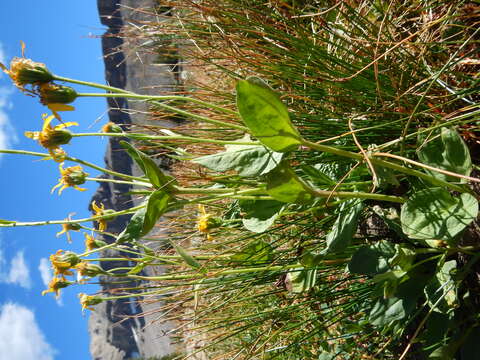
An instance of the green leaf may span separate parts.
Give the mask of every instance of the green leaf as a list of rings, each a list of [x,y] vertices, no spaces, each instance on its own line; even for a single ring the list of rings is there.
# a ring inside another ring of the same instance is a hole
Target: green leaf
[[[413,278],[399,284],[395,289],[394,296],[387,298],[383,297],[378,300],[373,307],[369,315],[369,320],[373,325],[384,326],[396,321],[403,319],[415,310],[416,306],[417,300],[422,294],[422,291],[425,284],[423,277],[419,279]]]
[[[436,272],[434,276],[430,281],[425,288],[425,293],[429,306],[435,311],[446,314],[450,311],[453,311],[457,303],[455,283],[451,274],[452,270],[456,269],[456,260],[452,260],[444,263],[440,270]]]
[[[180,256],[182,257],[186,264],[190,266],[195,269],[199,269],[203,272],[206,272],[207,270],[202,268],[201,264],[195,260],[196,259],[192,256],[184,249],[179,245],[172,241],[170,241],[170,242]]]
[[[316,167],[315,166],[307,165],[301,165],[300,167],[303,171],[311,180],[315,185],[320,186],[333,186],[337,183],[333,180],[327,175]]]
[[[282,163],[266,175],[266,181],[267,183],[266,192],[275,199],[282,202],[291,203],[306,203],[310,201],[314,198],[314,190],[294,173],[293,169],[285,162]]]
[[[225,152],[199,157],[192,160],[193,162],[204,166],[214,171],[220,172],[224,172],[229,170],[233,170],[237,171],[239,176],[246,177],[253,177],[266,174],[278,165],[282,159],[283,153],[274,152],[261,145],[227,145]],[[251,140],[247,134],[240,142]]]
[[[472,170],[472,163],[469,151],[467,146],[461,137],[455,129],[442,128],[439,136],[421,146],[417,152],[420,161],[426,164],[440,169],[449,171],[463,175],[469,176]],[[467,182],[467,179],[461,179],[443,174],[434,171],[426,170],[430,174],[435,177],[442,180],[456,182]]]
[[[125,141],[121,141],[120,145],[127,150],[128,153],[141,169],[147,177],[152,185],[156,188],[160,188],[165,187],[169,190],[172,186],[173,182],[173,177],[165,175],[151,158],[144,153],[137,149],[131,144]]]
[[[149,264],[153,259],[149,257],[140,262],[137,262],[136,266],[134,267],[129,271],[128,272],[129,275],[135,275],[141,272],[144,268],[148,266]]]
[[[327,234],[326,239],[327,247],[324,251],[324,253],[339,252],[343,251],[350,243],[357,229],[358,218],[364,207],[362,201],[358,199],[351,199],[353,200],[348,200],[341,204],[339,211],[339,214],[335,222],[331,231]]]
[[[380,241],[370,246],[364,246],[357,250],[353,255],[348,265],[348,268],[351,273],[366,275],[373,275],[385,272],[390,269],[389,259],[394,257],[396,252],[393,244],[387,241]]]
[[[369,320],[373,325],[382,326],[380,327],[387,325],[392,322],[403,319],[406,315],[404,300],[396,297],[386,298],[382,298],[377,301],[371,311],[369,316]]]
[[[297,149],[301,143],[301,137],[296,128],[291,123],[287,108],[280,99],[276,93],[264,84],[259,83],[258,79],[252,78],[245,80],[240,80],[237,84],[236,88],[237,92],[237,106],[243,121],[255,137],[266,146],[276,152],[285,152]]]
[[[471,195],[466,193],[462,194],[458,197],[452,197],[449,192],[441,188],[431,188],[415,192],[402,207],[401,212],[401,223],[403,232],[409,237],[413,239],[420,239],[451,240],[464,229],[477,217],[478,211],[478,201]]]
[[[306,292],[313,288],[316,281],[316,277],[317,269],[311,269],[299,268],[294,271],[287,272],[287,280],[291,287],[291,292],[296,293],[301,293]]]
[[[268,264],[273,261],[273,249],[271,245],[263,240],[258,239],[252,242],[251,242],[240,251],[231,256],[231,258],[233,261],[242,265],[249,265]]]
[[[243,214],[242,220],[244,227],[253,232],[260,233],[266,231],[274,222],[278,216],[280,211],[285,204],[274,200],[243,200],[238,203]]]
[[[159,218],[166,210],[170,196],[163,190],[157,190],[150,195],[145,202],[146,202],[146,206],[140,209],[135,212],[124,230],[119,235],[117,238],[117,243],[123,243],[138,239],[148,233],[152,229]]]

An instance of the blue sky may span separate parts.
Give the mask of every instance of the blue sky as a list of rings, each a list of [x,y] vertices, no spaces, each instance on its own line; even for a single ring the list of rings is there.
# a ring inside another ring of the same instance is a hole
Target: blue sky
[[[0,354],[8,354],[10,360],[48,360],[55,359],[84,360],[89,358],[87,323],[88,315],[83,317],[77,296],[79,292],[93,293],[97,288],[93,286],[76,286],[65,289],[59,301],[51,294],[41,297],[48,275],[48,256],[59,249],[82,252],[84,248],[82,233],[72,233],[74,243],[69,245],[64,237],[56,238],[55,234],[61,229],[58,225],[42,227],[0,228]],[[7,64],[13,56],[21,56],[20,41],[26,42],[26,57],[45,63],[52,72],[68,77],[104,83],[104,68],[99,37],[104,31],[98,17],[96,1],[34,0],[17,1],[3,1],[0,7],[0,61]],[[58,181],[58,165],[52,161],[40,161],[36,158],[16,155],[1,155],[0,160],[0,219],[28,221],[63,219],[74,211],[75,217],[88,217],[87,205],[98,184],[86,183],[87,191],[82,193],[68,187],[61,196],[49,192]],[[24,131],[40,130],[42,123],[41,114],[47,112],[46,108],[39,104],[37,99],[26,96],[13,87],[8,76],[1,74],[0,79],[0,147],[45,152],[36,142],[23,136]],[[106,103],[104,99],[81,99],[75,102],[76,111],[64,114],[64,121],[77,121],[81,125],[71,129],[75,132],[97,132],[107,120],[105,115]],[[79,138],[63,148],[71,155],[102,165],[107,140],[99,138]],[[98,175],[95,171],[87,170],[92,177]]]

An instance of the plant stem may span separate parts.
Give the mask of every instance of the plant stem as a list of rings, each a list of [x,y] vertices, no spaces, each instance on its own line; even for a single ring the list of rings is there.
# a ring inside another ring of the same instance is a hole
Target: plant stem
[[[138,205],[140,206],[133,207],[129,209],[116,212],[107,215],[97,216],[86,218],[71,220],[67,219],[61,220],[53,220],[30,222],[20,222],[14,221],[6,223],[0,223],[0,227],[8,227],[31,226],[51,225],[66,224],[75,224],[84,222],[95,221],[103,219],[109,219],[116,216],[132,213],[146,206],[147,205]]]
[[[115,98],[119,97],[151,101],[152,100],[164,101],[175,100],[179,101],[190,102],[200,105],[222,112],[232,115],[238,116],[239,114],[235,111],[225,108],[200,100],[191,97],[174,95],[163,95],[159,96],[153,95],[144,95],[132,93],[119,93],[115,94],[109,93],[77,93],[77,97],[106,97]]]
[[[99,182],[105,182],[122,184],[142,186],[148,187],[152,187],[152,185],[144,180],[143,182],[139,182],[125,181],[113,179],[97,178],[86,177],[85,180]]]
[[[99,136],[124,137],[140,140],[184,140],[193,142],[204,143],[209,143],[221,145],[231,145],[229,144],[238,145],[260,145],[256,142],[248,142],[230,141],[201,138],[180,135],[176,136],[163,136],[149,135],[137,133],[76,133],[71,136],[74,137]]]
[[[90,82],[73,79],[60,76],[56,75],[53,75],[54,79],[55,80],[72,83],[101,89],[108,91],[115,92],[113,93],[134,94],[132,92],[123,89],[101,84]]]
[[[72,161],[105,173],[118,177],[131,180],[135,180],[145,182],[145,179],[120,173],[107,169],[101,167],[83,160],[68,156],[66,156],[64,160]],[[24,155],[28,155],[46,158],[46,157],[50,157],[50,154],[46,153],[33,152],[29,151],[22,150],[18,150],[0,149],[0,153],[15,154]]]
[[[388,168],[402,173],[408,175],[423,179],[438,186],[446,187],[459,192],[468,192],[468,189],[442,180],[416,170],[405,167],[404,166],[370,157],[371,162],[376,165]],[[365,160],[362,155],[330,146],[318,144],[306,140],[302,140],[303,145],[316,150],[333,154],[343,157],[349,158],[361,161]]]

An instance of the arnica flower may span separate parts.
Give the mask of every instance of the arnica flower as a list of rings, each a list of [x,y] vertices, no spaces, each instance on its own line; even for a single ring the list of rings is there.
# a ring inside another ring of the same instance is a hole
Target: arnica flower
[[[97,205],[95,201],[92,201],[91,206],[94,212],[94,216],[105,216],[113,213],[116,212],[110,209],[105,210],[104,204],[100,204],[100,206]],[[115,216],[112,216],[108,218],[109,219],[105,218],[96,220],[98,223],[98,227],[99,231],[105,231],[107,227],[107,220],[111,220],[115,218]]]
[[[99,248],[108,244],[100,240],[96,239],[92,236],[88,234],[85,233],[85,246],[87,251],[91,251]]]
[[[0,63],[0,67],[4,72],[8,74],[14,83],[20,90],[25,91],[25,85],[37,85],[50,82],[54,79],[53,75],[51,74],[43,63],[35,62],[29,59],[23,58],[14,57],[10,64],[10,69],[7,69],[4,65]]]
[[[60,293],[60,289],[64,288],[72,284],[73,283],[64,279],[66,278],[59,278],[55,277],[49,282],[48,289],[43,291],[42,290],[42,295],[46,295],[44,294],[51,292],[55,292],[56,297],[59,297]]]
[[[74,253],[69,251],[65,252],[63,250],[59,250],[55,254],[50,255],[50,259],[52,266],[53,271],[54,269],[54,276],[60,275],[64,280],[66,275],[74,275],[70,270],[81,261],[79,257]]]
[[[208,214],[205,209],[205,207],[201,204],[198,205],[198,206],[200,214],[197,220],[197,229],[201,232],[207,234],[207,239],[211,241],[211,237],[210,233],[211,229],[219,227],[222,223],[221,219],[212,216],[212,214]]]
[[[58,183],[52,188],[51,193],[53,193],[56,189],[60,187],[58,192],[59,196],[67,187],[72,187],[79,191],[86,191],[86,188],[81,188],[76,185],[85,184],[86,178],[89,174],[84,172],[80,165],[69,167],[65,169],[63,168],[63,164],[59,164],[59,169],[61,176]]]
[[[65,123],[52,127],[50,123],[55,117],[54,115],[48,116],[44,113],[43,118],[44,123],[41,131],[31,132],[25,132],[25,136],[34,140],[38,140],[39,144],[47,149],[52,158],[56,161],[59,162],[64,160],[64,153],[65,152],[61,151],[60,145],[68,144],[72,138],[72,134],[68,130],[64,130],[65,127],[73,126],[78,124],[74,122],[69,122]]]
[[[109,274],[106,272],[98,265],[87,262],[82,261],[75,265],[75,269],[77,270],[79,276],[82,277],[96,277],[94,276]]]
[[[72,88],[67,86],[50,83],[44,83],[39,86],[38,91],[40,98],[41,103],[49,108],[57,119],[61,119],[57,111],[72,111],[76,108],[70,105],[67,105],[75,100],[78,96],[76,91]]]
[[[102,302],[103,300],[101,297],[93,296],[82,293],[79,293],[78,295],[80,299],[80,303],[82,307],[82,311],[86,310],[87,309],[92,311],[94,310],[90,307],[96,305]]]
[[[108,122],[101,128],[101,132],[106,133],[122,133],[123,131],[123,129],[118,125],[112,122]]]
[[[67,224],[62,224],[62,229],[60,232],[56,233],[56,237],[58,237],[63,234],[66,234],[67,240],[70,244],[72,242],[71,237],[69,233],[69,231],[77,231],[77,232],[82,228],[81,225],[80,225],[76,223],[65,223]],[[66,220],[71,221],[71,215],[69,215]]]

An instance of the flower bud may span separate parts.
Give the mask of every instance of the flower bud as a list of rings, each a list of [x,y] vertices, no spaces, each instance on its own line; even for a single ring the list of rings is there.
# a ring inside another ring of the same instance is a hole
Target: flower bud
[[[75,269],[77,270],[79,275],[83,276],[93,277],[106,274],[106,273],[100,266],[91,263],[82,261],[75,265]]]
[[[23,89],[24,85],[30,84],[33,85],[47,83],[54,79],[53,75],[51,74],[43,63],[35,62],[29,59],[23,58],[14,57],[10,64],[10,70],[4,69],[4,70],[11,78],[17,87]]]
[[[123,129],[118,125],[112,122],[109,122],[103,126],[101,130],[104,133],[123,133]]]
[[[98,239],[96,239],[92,236],[88,234],[85,234],[85,246],[88,252],[101,247],[107,245],[105,242]]]
[[[56,104],[68,104],[74,101],[78,96],[76,91],[72,88],[67,86],[54,84],[50,83],[45,83],[40,85],[39,92],[40,96],[40,100],[43,105]]]
[[[51,292],[55,292],[57,298],[59,295],[60,289],[64,288],[72,284],[72,282],[70,281],[65,280],[64,278],[59,278],[55,277],[49,282],[48,289],[43,291],[42,290],[42,295],[46,295],[44,294]]]
[[[103,298],[95,296],[91,296],[83,293],[78,294],[78,295],[80,299],[80,303],[82,307],[82,310],[88,309],[90,310],[94,310],[89,306],[93,306],[98,304],[102,302]]]
[[[58,250],[56,253],[50,256],[50,260],[52,264],[52,268],[54,269],[54,275],[60,275],[64,278],[65,275],[73,275],[73,273],[69,270],[80,262],[81,260],[76,253],[68,251],[66,253],[62,250]]]

